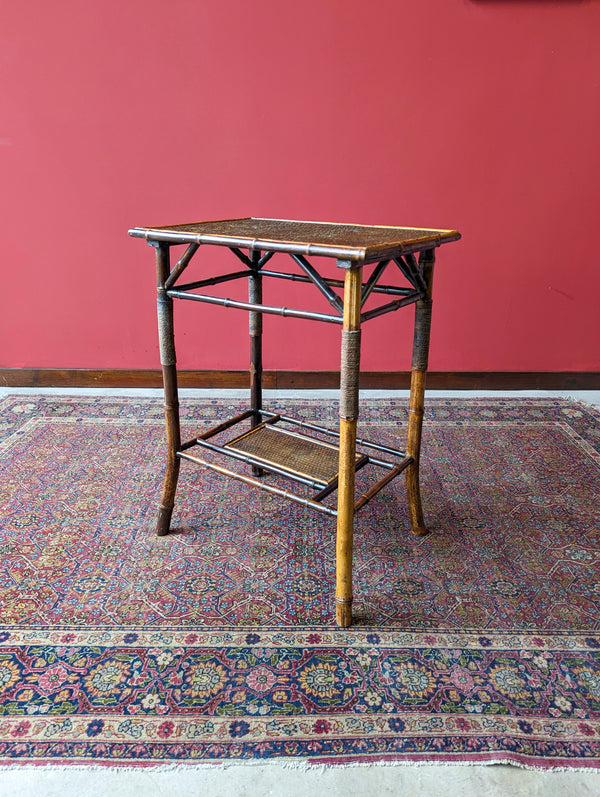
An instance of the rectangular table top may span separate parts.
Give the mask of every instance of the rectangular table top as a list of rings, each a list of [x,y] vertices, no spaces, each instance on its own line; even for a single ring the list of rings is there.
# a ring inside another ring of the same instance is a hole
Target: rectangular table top
[[[367,263],[433,248],[447,242],[458,240],[461,234],[454,230],[446,230],[298,221],[256,218],[234,219],[146,228],[138,227],[129,230],[130,235],[152,241],[162,241],[175,244],[180,243],[211,244],[253,250],[286,252],[296,254],[324,256],[357,263]]]

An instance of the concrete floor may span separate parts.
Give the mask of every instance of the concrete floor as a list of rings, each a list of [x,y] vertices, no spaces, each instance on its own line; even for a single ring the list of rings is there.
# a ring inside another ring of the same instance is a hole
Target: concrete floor
[[[236,763],[223,766],[211,765],[196,767],[177,766],[163,769],[54,768],[21,766],[0,769],[0,797],[170,797],[280,797],[310,797],[326,794],[330,797],[387,797],[393,795],[440,797],[452,794],[462,797],[555,797],[600,795],[600,771],[563,771],[541,772],[500,765],[480,766],[441,765],[423,766],[395,766],[387,765],[315,767],[302,765],[296,767],[277,763],[245,764]],[[506,392],[428,391],[429,397],[498,397],[509,396],[566,397],[592,404],[600,409],[600,391],[520,391]],[[12,389],[0,388],[0,397],[10,393],[110,394],[160,396],[162,392],[154,390],[117,391],[113,390]],[[247,391],[205,391],[181,390],[181,396],[244,397]],[[286,396],[336,398],[337,391],[275,393],[281,399]],[[407,391],[386,392],[364,391],[364,397],[404,397]]]

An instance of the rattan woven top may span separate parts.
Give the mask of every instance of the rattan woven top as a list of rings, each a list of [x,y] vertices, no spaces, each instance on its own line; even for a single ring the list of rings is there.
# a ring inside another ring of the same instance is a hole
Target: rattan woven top
[[[296,254],[325,256],[358,263],[375,261],[436,247],[443,243],[458,240],[461,235],[455,230],[426,229],[414,228],[375,226],[253,218],[236,219],[147,228],[134,228],[128,231],[130,235],[152,241],[164,241],[172,243],[189,243],[210,244],[266,251],[281,251]]]

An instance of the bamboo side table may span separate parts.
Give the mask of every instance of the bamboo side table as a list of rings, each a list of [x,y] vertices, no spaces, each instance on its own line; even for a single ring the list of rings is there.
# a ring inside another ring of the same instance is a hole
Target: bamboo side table
[[[352,560],[354,515],[393,479],[405,471],[411,529],[418,536],[426,533],[419,487],[419,470],[425,382],[428,360],[435,247],[461,238],[456,230],[419,229],[246,218],[220,221],[128,230],[131,236],[145,239],[156,251],[159,344],[164,386],[167,439],[167,460],[162,499],[158,512],[157,533],[164,536],[169,530],[181,460],[193,461],[215,471],[337,518],[336,557],[336,622],[343,628],[352,623]],[[192,300],[246,310],[250,320],[250,409],[187,442],[181,442],[172,299]],[[334,431],[262,409],[262,316],[265,312],[341,325],[341,351],[339,431]],[[357,437],[361,328],[363,322],[411,304],[416,305],[406,452]],[[333,313],[320,313],[263,304],[263,280],[282,279],[312,283],[332,307]],[[202,245],[227,247],[245,266],[244,270],[183,283],[181,277]],[[198,292],[207,287],[247,278],[248,302]],[[361,497],[355,498],[355,473],[367,466],[386,472]],[[307,257],[335,258],[345,279],[325,279]],[[279,252],[290,257],[299,268],[293,273],[264,267]],[[380,284],[380,279],[387,267],[400,269],[407,287]],[[224,467],[214,460],[223,457],[245,465],[245,472]],[[364,304],[379,293],[393,298],[366,311]],[[180,259],[171,267],[170,249],[177,245],[187,245]],[[281,476],[301,487],[302,494],[280,487]],[[325,499],[337,490],[337,506],[332,506]],[[269,484],[264,474],[274,475],[280,480]],[[363,268],[371,266],[371,272],[363,282]],[[189,452],[200,447],[203,457]]]

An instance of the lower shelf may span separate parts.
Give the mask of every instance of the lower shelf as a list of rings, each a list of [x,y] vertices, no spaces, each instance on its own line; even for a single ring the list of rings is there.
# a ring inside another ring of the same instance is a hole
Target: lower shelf
[[[338,433],[291,418],[260,410],[256,413],[249,411],[204,433],[199,437],[184,444],[178,453],[180,458],[192,461],[227,476],[333,516],[337,515],[336,509],[323,503],[324,499],[337,489],[339,462]],[[357,450],[355,454],[355,472],[369,464],[385,470],[386,474],[362,494],[353,504],[356,512],[414,461],[401,451],[357,438]],[[317,490],[312,496],[304,496],[231,469],[188,452],[194,445],[253,467],[255,473],[268,472]],[[220,444],[209,441],[250,418],[256,423],[256,415],[267,420]],[[399,461],[391,462],[361,450],[365,448],[391,455]],[[328,437],[335,442],[327,442],[321,437]],[[286,427],[301,428],[302,433]]]

